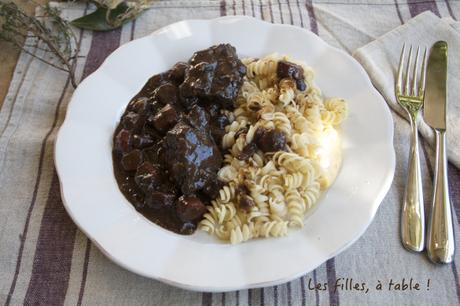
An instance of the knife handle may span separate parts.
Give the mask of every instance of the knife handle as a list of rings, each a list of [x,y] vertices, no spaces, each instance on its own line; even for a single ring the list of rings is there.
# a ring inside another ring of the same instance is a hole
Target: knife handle
[[[427,250],[428,256],[433,263],[450,263],[453,259],[455,248],[452,214],[451,204],[449,194],[447,170],[446,145],[445,131],[435,130],[436,136],[436,166],[434,184],[433,200],[430,217],[428,224],[427,243]]]
[[[420,252],[424,249],[425,227],[424,202],[423,197],[422,180],[420,163],[418,139],[417,118],[416,113],[414,116],[410,116],[411,126],[411,139],[409,159],[407,181],[402,208],[401,221],[401,237],[403,246],[410,251]]]

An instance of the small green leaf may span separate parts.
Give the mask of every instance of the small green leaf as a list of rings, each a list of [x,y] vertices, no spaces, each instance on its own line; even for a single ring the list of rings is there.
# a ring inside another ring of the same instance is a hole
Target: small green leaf
[[[121,26],[125,23],[138,16],[135,14],[125,14],[131,9],[125,2],[121,2],[115,9],[111,10],[107,16],[108,9],[104,7],[100,7],[96,9],[93,13],[89,14],[71,21],[71,25],[79,28],[97,31],[107,31],[112,30]]]

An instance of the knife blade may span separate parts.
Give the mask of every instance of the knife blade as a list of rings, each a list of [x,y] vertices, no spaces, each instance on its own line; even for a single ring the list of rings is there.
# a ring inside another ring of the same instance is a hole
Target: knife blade
[[[426,75],[426,88],[424,102],[424,111],[423,113],[424,121],[434,129],[441,130],[446,130],[447,86],[447,51],[448,49],[446,41],[437,41],[431,49],[428,61]]]
[[[436,153],[436,164],[434,176],[434,184],[433,197],[430,214],[428,221],[427,238],[426,247],[428,256],[431,261],[442,264],[452,262],[455,251],[455,240],[453,228],[452,207],[449,192],[447,158],[446,124],[447,94],[447,43],[443,41],[438,41],[432,46],[428,61],[426,75],[426,90],[424,104],[424,121],[433,128],[435,133]]]

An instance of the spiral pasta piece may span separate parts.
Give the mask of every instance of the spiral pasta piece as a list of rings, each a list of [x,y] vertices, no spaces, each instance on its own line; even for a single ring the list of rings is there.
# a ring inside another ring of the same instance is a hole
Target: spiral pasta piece
[[[257,235],[265,238],[272,237],[279,237],[287,235],[288,229],[288,222],[286,221],[267,221],[269,222],[264,222],[256,223],[256,227],[255,231],[259,234]]]
[[[298,228],[304,225],[305,218],[317,202],[323,189],[330,185],[332,179],[321,166],[324,138],[333,143],[326,135],[345,120],[348,111],[346,102],[340,98],[324,99],[320,89],[313,83],[314,71],[302,62],[292,60],[287,56],[274,53],[260,59],[248,58],[242,60],[248,70],[232,112],[223,112],[229,121],[220,145],[226,151],[223,157],[223,165],[216,176],[223,185],[218,193],[218,197],[212,201],[199,224],[199,228],[208,233],[233,244],[241,243],[258,238],[282,237],[288,234],[289,228]],[[286,149],[278,152],[263,152],[257,148],[252,147],[250,154],[241,154],[247,146],[254,143],[258,128],[277,129],[286,136]],[[282,60],[289,61],[302,66],[306,90],[300,91],[292,78],[278,79],[277,72],[278,62]]]
[[[344,120],[347,115],[347,107],[346,102],[342,99],[336,98],[332,98],[334,99],[329,99],[325,101],[324,105],[325,109],[321,113],[321,118],[325,124],[334,125],[338,125]]]
[[[254,224],[252,223],[248,223],[250,224],[245,224],[241,226],[235,228],[231,230],[230,235],[230,242],[233,244],[240,243],[248,240],[253,238],[254,234]]]

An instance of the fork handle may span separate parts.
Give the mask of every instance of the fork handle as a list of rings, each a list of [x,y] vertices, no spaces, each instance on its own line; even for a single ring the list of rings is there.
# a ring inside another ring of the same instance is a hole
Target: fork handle
[[[427,242],[427,251],[429,259],[436,263],[450,263],[453,259],[455,248],[451,204],[449,194],[447,170],[446,147],[445,131],[435,130],[436,136],[436,166],[434,184],[433,200],[430,217],[428,225]]]
[[[417,121],[417,116],[410,116],[411,128],[411,138],[407,181],[402,208],[401,221],[401,235],[403,247],[411,251],[420,252],[424,249],[425,226],[424,205],[419,151]]]

